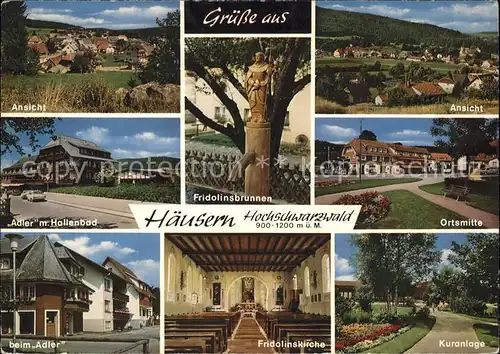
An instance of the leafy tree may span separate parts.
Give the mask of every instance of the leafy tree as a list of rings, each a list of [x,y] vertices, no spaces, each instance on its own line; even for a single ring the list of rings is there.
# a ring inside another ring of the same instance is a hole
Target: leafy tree
[[[30,75],[36,73],[38,64],[34,59],[35,57],[34,53],[29,52],[27,44],[26,16],[25,13],[27,8],[24,1],[6,1],[1,3],[1,71],[14,74],[26,74]]]
[[[50,54],[51,53],[55,53],[57,50],[57,44],[54,38],[49,38],[45,43],[46,46]]]
[[[1,156],[8,153],[16,152],[21,155],[25,154],[23,147],[23,145],[20,140],[20,135],[25,135],[29,141],[28,145],[32,148],[33,151],[42,146],[39,143],[38,136],[41,135],[49,134],[53,135],[55,133],[54,120],[53,118],[10,118],[8,119],[2,119],[1,152]]]
[[[245,125],[236,102],[226,90],[224,83],[229,83],[245,98],[247,97],[244,85],[244,76],[248,67],[253,61],[254,54],[259,51],[265,53],[267,61],[271,55],[277,64],[267,103],[268,118],[271,124],[271,159],[278,155],[288,105],[295,95],[301,91],[311,81],[310,70],[310,40],[305,38],[234,38],[228,39],[210,38],[188,38],[186,42],[186,69],[198,77],[204,80],[213,93],[224,106],[231,116],[233,123],[229,123],[224,126],[207,116],[189,98],[185,98],[186,108],[203,124],[229,137],[242,153],[245,149]]]
[[[490,142],[498,138],[498,124],[497,120],[480,118],[474,119],[439,118],[433,120],[431,128],[431,135],[439,138],[435,143],[436,146],[445,148],[452,157],[473,156],[491,149]]]
[[[399,297],[403,294],[408,292],[411,284],[421,281],[428,277],[437,266],[442,252],[435,250],[436,235],[430,234],[407,234],[371,234],[353,235],[352,241],[357,247],[357,252],[355,256],[355,261],[357,268],[358,278],[362,284],[371,290],[375,296],[385,299],[388,312],[397,312]]]
[[[453,241],[451,249],[453,252],[449,257],[450,262],[457,267],[462,270],[466,289],[468,294],[473,298],[488,301],[492,301],[496,302],[500,285],[499,280],[499,250],[500,238],[498,233],[482,234],[471,234],[467,235],[467,242],[464,244],[459,244]]]
[[[369,140],[373,141],[377,141],[377,136],[371,131],[367,130],[363,130],[359,136],[359,139]]]
[[[318,95],[327,99],[335,102],[342,105],[347,105],[349,102],[349,94],[344,90],[349,81],[348,77],[342,73],[329,73],[327,70],[317,69],[316,82],[316,90]]]
[[[139,71],[138,76],[142,83],[146,83],[155,81],[161,84],[166,84],[170,83],[180,85],[180,13],[178,10],[173,12],[168,13],[165,19],[161,20],[157,19],[157,23],[160,28],[161,34],[150,39],[150,41],[155,47],[148,59],[148,63]]]
[[[391,107],[396,106],[402,106],[407,104],[409,98],[405,91],[401,88],[399,86],[388,91],[387,96],[387,105]]]
[[[109,166],[106,166],[102,168],[100,172],[99,172],[94,175],[94,181],[99,184],[106,186],[114,186],[117,181],[117,170]]]
[[[115,45],[115,48],[117,52],[123,52],[129,45],[128,41],[127,41],[123,39],[118,39],[118,40]]]
[[[498,82],[492,77],[486,77],[484,80],[480,90],[481,92],[481,96],[483,99],[492,100],[497,100],[499,96],[499,89]]]
[[[389,74],[394,77],[402,77],[405,73],[405,68],[404,63],[400,62],[393,66],[389,69]]]
[[[71,67],[71,72],[76,73],[90,73],[95,72],[97,66],[102,65],[102,59],[95,53],[91,50],[86,50],[81,53],[78,53],[74,58],[73,63]]]

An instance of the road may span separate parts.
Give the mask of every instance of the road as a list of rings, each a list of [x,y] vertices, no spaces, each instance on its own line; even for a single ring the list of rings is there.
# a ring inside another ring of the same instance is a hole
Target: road
[[[98,340],[101,338],[108,340],[116,338],[117,342],[100,342],[78,341],[64,341],[59,347],[61,353],[93,353],[97,354],[104,353],[110,353],[125,348],[132,343],[128,343],[118,342],[122,339],[133,340],[149,339],[149,349],[151,354],[160,353],[160,326],[146,327],[130,331],[107,333],[92,333],[78,334],[71,337],[71,339],[82,338],[94,338]],[[37,344],[43,345],[44,342],[50,343],[52,341],[34,340],[26,340],[22,340],[23,345],[32,345],[32,350],[25,350],[19,349],[16,351],[18,354],[31,352],[44,353],[54,353],[54,349],[44,349],[40,348],[34,349]],[[130,354],[134,353],[142,353],[142,345],[132,350],[125,352]],[[7,348],[12,339],[2,339],[2,348]],[[18,339],[17,342],[22,341]]]
[[[124,216],[117,213],[114,216],[112,212],[103,212],[94,207],[95,210],[90,210],[83,204],[78,202],[79,198],[76,196],[72,196],[72,205],[56,203],[56,201],[49,200],[45,202],[30,202],[22,199],[18,196],[11,196],[11,211],[14,215],[16,221],[23,220],[28,221],[30,224],[17,225],[12,227],[19,228],[60,228],[64,229],[75,228],[137,228],[137,224],[133,218]],[[69,220],[78,221],[82,219],[94,222],[94,225],[75,226],[63,224],[56,225],[54,221],[60,221]],[[94,205],[98,207],[103,204],[95,199]],[[83,207],[76,207],[79,205]]]

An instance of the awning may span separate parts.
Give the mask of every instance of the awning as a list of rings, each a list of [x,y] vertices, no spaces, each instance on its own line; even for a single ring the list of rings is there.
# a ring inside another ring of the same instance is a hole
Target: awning
[[[23,183],[17,184],[6,184],[2,183],[2,187],[20,187],[25,185]]]

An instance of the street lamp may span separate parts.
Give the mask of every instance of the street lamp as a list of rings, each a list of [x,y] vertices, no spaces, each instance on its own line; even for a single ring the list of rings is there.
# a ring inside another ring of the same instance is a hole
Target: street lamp
[[[24,236],[17,234],[8,234],[4,237],[10,240],[10,247],[12,251],[13,255],[13,292],[14,304],[13,327],[13,353],[16,353],[16,346],[15,348],[16,340],[16,334],[17,330],[16,323],[17,311],[16,288],[16,254],[18,247],[18,241],[24,238]]]

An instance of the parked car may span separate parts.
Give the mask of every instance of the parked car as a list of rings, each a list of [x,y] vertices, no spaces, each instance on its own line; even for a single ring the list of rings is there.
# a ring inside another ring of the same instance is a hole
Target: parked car
[[[46,199],[46,197],[43,191],[35,190],[31,191],[29,191],[27,195],[27,200],[32,202],[39,201],[45,201]]]
[[[22,192],[21,195],[21,199],[27,199],[27,196],[29,191],[26,190]]]
[[[16,196],[20,196],[22,193],[20,189],[13,189],[11,193],[11,195]]]

